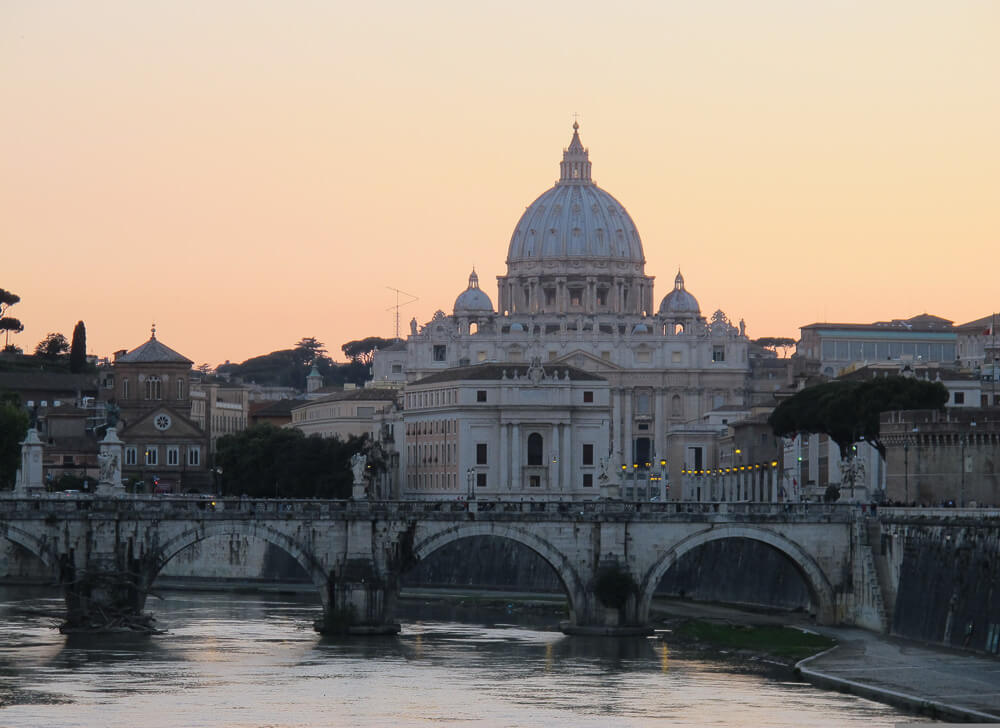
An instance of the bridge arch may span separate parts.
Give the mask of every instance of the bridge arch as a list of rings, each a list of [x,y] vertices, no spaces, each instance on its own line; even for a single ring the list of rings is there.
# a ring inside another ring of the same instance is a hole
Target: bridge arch
[[[726,539],[743,538],[764,543],[784,554],[796,567],[816,602],[819,622],[832,622],[835,606],[834,590],[827,576],[812,556],[795,542],[770,529],[734,524],[727,524],[697,532],[681,540],[659,557],[646,572],[640,584],[639,618],[644,622],[648,621],[650,606],[656,589],[664,575],[683,555],[707,543]]]
[[[320,593],[324,609],[329,606],[328,575],[323,567],[313,555],[294,539],[268,525],[255,522],[237,521],[215,521],[200,524],[195,528],[188,529],[164,542],[155,551],[155,563],[149,577],[150,585],[166,564],[182,550],[200,541],[216,536],[246,536],[260,539],[272,544],[288,553],[308,574]]]
[[[8,540],[21,546],[41,560],[46,567],[52,567],[58,560],[48,544],[46,539],[38,537],[20,528],[9,523],[3,523],[0,534]]]
[[[584,584],[567,555],[546,540],[526,529],[512,525],[508,522],[480,521],[455,524],[421,538],[418,529],[418,538],[413,545],[413,555],[418,559],[422,560],[446,545],[462,539],[483,536],[490,536],[514,541],[528,548],[537,554],[553,568],[563,585],[569,602],[571,616],[578,614],[586,595]]]

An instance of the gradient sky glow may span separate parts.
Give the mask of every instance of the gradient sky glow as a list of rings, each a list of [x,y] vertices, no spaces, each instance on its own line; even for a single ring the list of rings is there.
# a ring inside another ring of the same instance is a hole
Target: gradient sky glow
[[[155,320],[160,340],[197,362],[241,361],[315,335],[338,360],[345,340],[393,333],[391,285],[421,297],[402,311],[402,324],[451,309],[474,264],[493,303],[511,232],[525,206],[554,183],[576,111],[598,184],[622,201],[637,224],[659,301],[679,267],[706,315],[720,307],[754,336],[798,336],[798,326],[822,320],[866,322],[930,312],[962,323],[999,309],[997,262],[1000,228],[1000,2],[983,0],[633,2],[396,2],[59,2],[7,0],[0,7],[0,239],[4,262],[0,285],[23,298],[11,311],[27,328],[12,341],[28,351],[50,331],[70,335],[77,319],[87,322],[89,353],[103,355],[142,344]]]

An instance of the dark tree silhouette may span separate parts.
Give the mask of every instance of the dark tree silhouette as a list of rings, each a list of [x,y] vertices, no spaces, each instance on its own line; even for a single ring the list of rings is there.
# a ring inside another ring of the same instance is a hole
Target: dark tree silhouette
[[[49,333],[36,347],[34,352],[35,356],[51,359],[57,359],[59,355],[67,353],[70,349],[70,345],[63,334],[59,333]]]
[[[323,343],[319,341],[314,337],[303,337],[295,346],[293,350],[297,358],[303,364],[307,366],[312,366],[319,359],[326,358],[327,353]]]
[[[86,367],[86,331],[84,321],[78,321],[73,331],[72,340],[70,351],[70,373],[80,373],[84,371]]]
[[[372,362],[373,356],[376,351],[392,343],[393,339],[387,339],[380,337],[372,336],[360,340],[350,341],[342,345],[342,349],[345,355],[354,362],[359,362],[369,366]]]
[[[879,414],[892,410],[941,409],[948,400],[948,390],[939,382],[929,382],[901,376],[889,376],[864,381],[838,380],[806,388],[780,404],[767,420],[776,436],[793,436],[799,433],[825,433],[839,445],[842,458],[848,457],[852,444],[863,438],[875,446],[884,458],[885,448],[879,438]]]
[[[795,339],[784,337],[760,337],[752,342],[762,347],[776,352],[780,347],[783,356],[787,353],[787,349],[794,347],[796,343]]]
[[[29,426],[29,416],[27,411],[20,406],[20,401],[17,395],[5,394],[0,397],[0,489],[8,489],[13,487],[16,472],[20,463],[20,444],[24,439]]]
[[[16,304],[21,300],[19,296],[4,289],[0,288],[0,331],[3,331],[5,336],[5,349],[9,344],[9,336],[11,332],[15,333],[20,333],[24,328],[21,322],[17,318],[6,316],[7,312],[10,307]]]

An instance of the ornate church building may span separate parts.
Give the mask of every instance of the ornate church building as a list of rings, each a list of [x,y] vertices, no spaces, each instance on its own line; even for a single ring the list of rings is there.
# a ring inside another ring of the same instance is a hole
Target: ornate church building
[[[571,144],[563,153],[558,182],[529,205],[514,228],[506,255],[507,273],[499,277],[496,307],[473,270],[450,315],[439,310],[423,327],[412,321],[406,343],[376,353],[373,369],[374,384],[396,383],[405,387],[403,421],[395,423],[395,446],[400,458],[397,493],[402,497],[518,494],[577,498],[598,497],[597,486],[610,481],[623,487],[622,495],[644,499],[677,497],[681,471],[709,469],[717,462],[716,443],[726,427],[722,414],[749,410],[748,340],[741,324],[734,327],[720,310],[708,321],[678,271],[670,291],[655,306],[654,277],[646,274],[643,246],[637,227],[621,202],[593,182],[589,157],[574,122]],[[601,417],[594,418],[594,406],[599,403]]]

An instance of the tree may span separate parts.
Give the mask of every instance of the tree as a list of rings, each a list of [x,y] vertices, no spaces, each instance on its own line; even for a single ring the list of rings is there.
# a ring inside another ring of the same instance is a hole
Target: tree
[[[776,349],[782,349],[782,357],[786,357],[788,349],[794,347],[796,343],[795,339],[784,337],[760,337],[752,342],[766,349],[769,349],[777,353]]]
[[[0,288],[0,331],[3,331],[5,335],[5,350],[9,345],[9,336],[11,332],[15,333],[20,333],[24,328],[21,322],[17,319],[6,315],[9,308],[21,301],[19,296],[4,289]]]
[[[201,375],[206,376],[210,375],[212,373],[212,369],[211,365],[206,362],[198,365],[196,369]]]
[[[56,359],[59,355],[67,353],[70,349],[69,343],[64,335],[60,333],[49,333],[36,347],[34,352],[35,356],[51,359]]]
[[[884,458],[885,448],[879,438],[879,417],[882,412],[893,410],[942,409],[949,398],[948,390],[939,382],[929,382],[901,376],[889,376],[864,381],[838,380],[806,388],[780,404],[767,419],[775,435],[781,437],[794,436],[799,433],[825,433],[839,445],[842,458],[847,458],[853,443],[863,438],[872,444]]]
[[[354,362],[359,362],[367,366],[371,365],[375,351],[385,347],[393,342],[393,340],[380,337],[372,336],[360,340],[350,341],[342,345],[342,350],[346,356]]]
[[[317,359],[325,358],[327,353],[323,343],[319,341],[314,337],[306,337],[301,339],[295,346],[293,350],[297,359],[307,366],[311,366],[315,363]]]
[[[84,371],[86,367],[86,329],[83,321],[81,319],[75,326],[72,337],[72,342],[70,350],[70,373],[80,373]]]
[[[20,405],[18,396],[8,394],[0,397],[0,489],[8,489],[13,487],[16,473],[20,463],[20,444],[24,439],[29,426],[29,415]]]
[[[350,459],[353,454],[365,451],[370,447],[368,437],[351,437],[344,441],[337,438],[324,438],[317,435],[306,436],[299,430],[263,424],[219,438],[215,463],[222,469],[221,491],[230,494],[245,494],[252,497],[313,498],[350,498],[353,478],[350,468]]]

